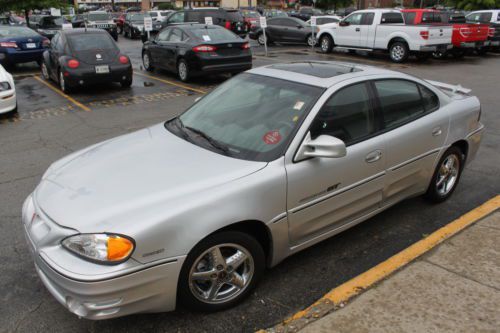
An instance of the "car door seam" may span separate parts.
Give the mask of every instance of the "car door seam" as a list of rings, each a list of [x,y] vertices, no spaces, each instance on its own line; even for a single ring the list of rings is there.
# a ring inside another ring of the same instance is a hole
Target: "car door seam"
[[[440,151],[441,150],[441,146],[440,148],[436,148],[430,151],[413,158],[402,163],[393,167],[389,168],[391,171],[395,171],[409,164],[426,157]]]

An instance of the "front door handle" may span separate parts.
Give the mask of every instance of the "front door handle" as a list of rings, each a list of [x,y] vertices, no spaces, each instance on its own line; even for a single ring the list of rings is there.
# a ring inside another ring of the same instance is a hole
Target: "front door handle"
[[[355,31],[358,32],[360,31],[360,28],[356,28]]]
[[[432,135],[434,136],[438,136],[442,134],[442,132],[441,127],[435,127],[432,131]]]
[[[366,154],[365,161],[368,163],[372,163],[377,161],[381,158],[382,154],[383,153],[379,150],[377,150],[370,152],[367,156]]]

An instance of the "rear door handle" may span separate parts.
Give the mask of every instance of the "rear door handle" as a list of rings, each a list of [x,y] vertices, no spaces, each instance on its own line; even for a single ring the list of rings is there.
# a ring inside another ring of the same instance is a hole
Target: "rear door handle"
[[[356,28],[355,31],[358,32],[360,31],[360,28]]]
[[[440,127],[437,127],[432,130],[432,135],[434,136],[438,136],[442,134],[442,131]]]
[[[382,154],[382,151],[378,150],[377,150],[370,152],[367,156],[366,154],[365,161],[368,163],[372,163],[377,161],[381,158]]]

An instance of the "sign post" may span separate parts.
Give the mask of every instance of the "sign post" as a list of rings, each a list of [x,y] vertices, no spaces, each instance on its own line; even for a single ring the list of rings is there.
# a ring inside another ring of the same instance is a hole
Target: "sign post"
[[[312,51],[314,51],[315,39],[315,31],[317,24],[317,17],[315,16],[311,16],[311,20],[312,34],[312,42],[313,40],[311,47],[312,47]]]
[[[266,18],[265,16],[261,16],[259,19],[260,27],[262,28],[263,38],[264,38],[265,54],[266,58],[268,56],[267,45],[267,38],[265,30],[267,27],[267,23]]]
[[[144,29],[147,33],[148,41],[150,38],[150,33],[153,29],[153,26],[152,17],[149,16],[145,16],[144,19]]]

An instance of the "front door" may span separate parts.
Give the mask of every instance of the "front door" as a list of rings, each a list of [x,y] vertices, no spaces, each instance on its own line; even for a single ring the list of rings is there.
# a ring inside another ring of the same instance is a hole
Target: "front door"
[[[342,88],[331,96],[322,107],[308,130],[312,139],[320,135],[330,135],[345,141],[347,148],[346,156],[338,158],[312,158],[307,160],[287,162],[286,168],[288,184],[287,193],[287,205],[291,246],[296,246],[329,231],[339,228],[379,208],[382,200],[382,193],[385,179],[385,135],[377,135],[372,100],[367,84],[363,82]]]
[[[362,18],[364,13],[354,13],[349,16],[342,21],[349,24],[343,26],[339,24],[337,28],[338,33],[334,37],[336,44],[340,46],[346,46],[359,47],[361,26]]]

